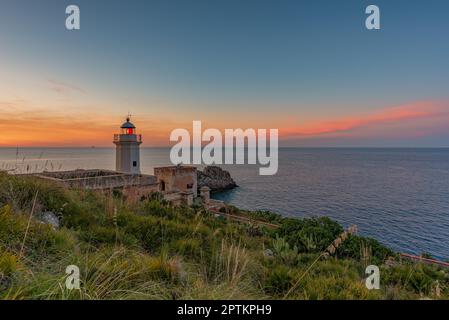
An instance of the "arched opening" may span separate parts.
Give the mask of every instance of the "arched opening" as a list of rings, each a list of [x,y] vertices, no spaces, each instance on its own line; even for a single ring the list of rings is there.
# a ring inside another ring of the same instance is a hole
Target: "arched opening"
[[[161,180],[160,183],[160,191],[165,191],[166,187],[165,185],[165,181]]]

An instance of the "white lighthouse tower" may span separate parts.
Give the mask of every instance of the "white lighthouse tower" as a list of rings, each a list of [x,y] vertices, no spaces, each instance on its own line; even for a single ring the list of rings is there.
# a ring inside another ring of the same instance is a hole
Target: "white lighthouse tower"
[[[140,174],[140,145],[142,142],[142,136],[136,133],[136,128],[130,121],[130,116],[128,116],[125,123],[121,126],[121,130],[120,134],[114,134],[114,141],[113,141],[116,146],[116,171],[125,173]]]

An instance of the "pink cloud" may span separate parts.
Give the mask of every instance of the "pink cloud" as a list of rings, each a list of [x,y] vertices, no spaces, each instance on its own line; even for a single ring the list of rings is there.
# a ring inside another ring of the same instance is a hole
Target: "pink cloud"
[[[281,136],[286,138],[303,137],[309,137],[327,135],[338,135],[350,133],[358,129],[367,128],[372,128],[387,124],[401,124],[418,120],[434,118],[444,115],[449,115],[449,103],[438,101],[420,101],[393,107],[389,107],[377,112],[356,116],[351,116],[334,119],[329,119],[306,124],[305,125],[281,130]]]

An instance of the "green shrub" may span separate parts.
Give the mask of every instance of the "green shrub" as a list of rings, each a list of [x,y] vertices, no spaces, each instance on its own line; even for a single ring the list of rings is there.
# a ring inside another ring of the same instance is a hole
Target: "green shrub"
[[[449,290],[449,272],[442,270],[440,270],[433,266],[429,266],[422,264],[411,264],[407,265],[399,265],[394,267],[384,268],[382,270],[382,278],[384,282],[390,285],[399,286],[408,290],[410,290],[418,294],[430,295],[437,282],[442,285],[443,293],[447,294]]]
[[[32,220],[28,228],[28,224],[29,217],[21,214],[12,213],[11,207],[7,206],[0,209],[0,243],[4,244],[9,248],[17,250],[21,249],[22,241],[24,244],[24,250],[33,258],[41,258],[52,254],[63,253],[73,248],[74,239],[68,233],[63,230],[56,231],[50,226]],[[28,232],[25,239],[27,228]]]
[[[291,270],[286,266],[282,265],[278,265],[270,268],[265,268],[265,278],[263,284],[265,292],[269,294],[282,295],[286,293],[291,287],[294,283],[295,278]]]
[[[169,258],[167,255],[162,253],[159,257],[150,257],[145,260],[145,265],[146,271],[153,279],[157,279],[177,283],[180,279],[182,268],[182,264],[180,259],[176,257]]]
[[[0,278],[3,277],[8,277],[14,272],[18,269],[19,262],[18,261],[18,257],[15,255],[6,251],[4,251],[0,249]]]
[[[395,253],[373,239],[352,236],[342,243],[333,257],[317,259],[320,253],[344,231],[339,224],[327,218],[298,219],[284,218],[270,212],[250,212],[229,206],[230,213],[280,224],[278,229],[261,228],[215,216],[200,206],[186,207],[174,207],[163,200],[159,194],[153,194],[139,202],[129,203],[119,194],[82,190],[68,190],[58,185],[30,177],[9,176],[0,173],[0,298],[7,299],[199,299],[253,299],[282,298],[298,282],[287,298],[300,299],[337,299],[418,298],[424,295],[434,298],[449,298],[449,272],[424,265],[403,263],[394,267],[381,266],[381,290],[366,290],[364,269],[367,262],[381,265],[385,258]],[[33,198],[38,194],[35,214],[46,209],[60,215],[62,228],[56,230],[33,219],[29,220]],[[81,273],[81,290],[67,290],[64,285],[66,265],[79,265]],[[266,249],[272,250],[273,255],[268,258]]]
[[[377,299],[381,298],[381,293],[377,290],[368,290],[363,282],[364,281],[355,281],[351,278],[345,277],[339,274],[331,274],[327,276],[313,277],[305,277],[301,283],[300,287],[291,298],[299,299],[322,300],[356,300]]]
[[[423,252],[421,255],[421,257],[428,259],[434,259],[434,257],[432,256],[433,255],[427,252]]]
[[[0,206],[10,204],[15,211],[30,212],[35,197],[37,194],[37,203],[42,210],[58,213],[62,211],[65,206],[70,205],[73,210],[74,203],[70,192],[63,187],[54,183],[33,177],[29,177],[8,175],[0,175]]]
[[[367,259],[368,264],[372,263],[373,264],[379,265],[383,264],[386,259],[391,256],[395,255],[393,251],[380,243],[380,242],[374,239],[366,237],[362,237],[354,235],[350,235],[340,246],[337,250],[337,256],[344,258],[351,258],[359,260]],[[369,257],[364,257],[364,250],[368,252]]]
[[[114,244],[119,240],[119,236],[116,229],[110,226],[106,226],[92,225],[85,231],[81,233],[82,239],[88,242],[91,242],[95,244]]]
[[[199,254],[201,250],[201,243],[198,239],[192,238],[187,238],[185,239],[180,239],[175,241],[173,245],[174,250],[178,253],[182,255],[186,255],[192,257],[197,257]]]
[[[343,232],[343,228],[336,222],[326,217],[318,217],[320,218],[300,219],[288,218],[283,220],[281,226],[277,230],[273,231],[280,236],[285,238],[292,246],[297,246],[301,252],[318,252],[322,251],[326,248]]]
[[[297,263],[299,255],[298,254],[298,248],[295,246],[291,247],[290,245],[284,238],[276,237],[272,244],[274,256],[278,259],[283,263],[287,265],[294,265]]]
[[[162,203],[161,201],[152,199],[151,200],[147,200],[142,202],[141,207],[141,209],[144,214],[157,216],[159,217],[163,217],[172,219],[175,218],[176,214],[173,209],[169,207],[167,203]]]

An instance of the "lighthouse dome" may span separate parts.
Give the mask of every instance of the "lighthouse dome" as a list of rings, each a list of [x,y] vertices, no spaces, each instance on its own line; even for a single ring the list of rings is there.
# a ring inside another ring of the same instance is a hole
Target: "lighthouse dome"
[[[133,123],[131,123],[129,118],[127,118],[125,123],[122,124],[121,128],[124,129],[134,129],[136,128]]]

